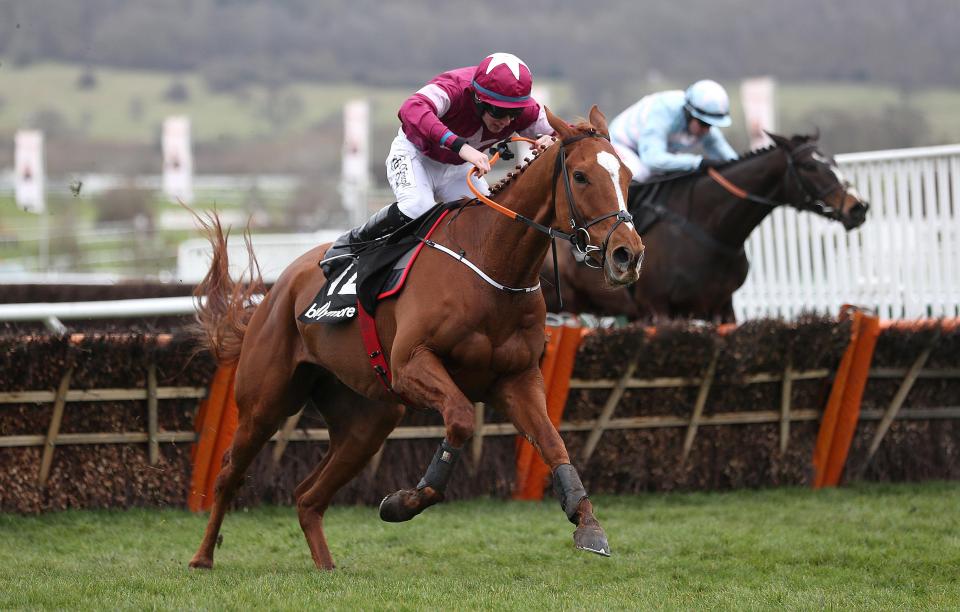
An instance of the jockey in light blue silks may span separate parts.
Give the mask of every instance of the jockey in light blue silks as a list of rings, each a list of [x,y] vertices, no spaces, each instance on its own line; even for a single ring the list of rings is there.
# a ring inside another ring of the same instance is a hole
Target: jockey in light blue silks
[[[728,143],[719,128],[731,125],[728,95],[721,85],[711,80],[701,80],[688,87],[686,91],[672,90],[647,95],[614,118],[609,125],[611,140],[621,159],[633,172],[633,180],[642,182],[657,174],[679,171],[689,171],[738,158],[737,154]],[[692,152],[698,145],[702,145],[703,155]]]

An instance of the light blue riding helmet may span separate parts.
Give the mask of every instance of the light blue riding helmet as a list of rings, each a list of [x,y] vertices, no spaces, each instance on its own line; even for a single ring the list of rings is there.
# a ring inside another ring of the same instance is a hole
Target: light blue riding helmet
[[[696,82],[687,88],[685,95],[685,101],[684,108],[693,116],[710,125],[718,127],[726,127],[732,124],[729,112],[729,98],[724,88],[717,82],[705,79]]]

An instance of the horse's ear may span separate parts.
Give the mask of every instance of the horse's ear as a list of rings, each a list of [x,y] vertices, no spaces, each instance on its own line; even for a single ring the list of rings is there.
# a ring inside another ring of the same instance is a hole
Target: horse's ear
[[[574,130],[563,120],[552,113],[548,107],[545,107],[545,112],[548,122],[561,140],[564,140],[574,136]]]
[[[764,130],[764,132],[778,147],[782,147],[788,150],[792,148],[789,139],[777,134]]]
[[[589,114],[589,121],[598,131],[609,138],[609,134],[607,122],[604,114],[599,110],[598,106],[594,104],[591,108]]]
[[[815,142],[819,141],[820,137],[820,130],[818,126],[815,126],[815,131],[813,135],[811,137],[811,142]]]

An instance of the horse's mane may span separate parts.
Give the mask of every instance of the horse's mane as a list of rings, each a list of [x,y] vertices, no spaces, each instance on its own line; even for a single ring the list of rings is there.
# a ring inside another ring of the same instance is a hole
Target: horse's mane
[[[528,155],[518,162],[513,170],[507,173],[505,177],[490,187],[491,195],[501,191],[526,169],[539,155],[541,151],[533,147]],[[586,133],[597,132],[596,128],[586,120],[581,120],[572,127],[580,133]]]
[[[689,183],[703,176],[707,171],[698,169],[691,171],[682,171],[669,173],[654,177],[642,184],[660,184],[664,187],[678,187]],[[716,167],[717,171],[733,167],[768,153],[780,147],[775,143],[770,145],[740,153],[738,158],[720,163]],[[795,135],[790,138],[791,143],[796,146],[818,139],[814,135]]]

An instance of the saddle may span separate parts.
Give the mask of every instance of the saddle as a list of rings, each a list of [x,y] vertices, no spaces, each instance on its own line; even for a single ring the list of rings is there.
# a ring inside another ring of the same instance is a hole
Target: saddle
[[[630,182],[628,193],[628,203],[636,231],[642,236],[664,216],[665,209],[656,201],[664,181],[660,181],[642,183]]]
[[[424,245],[423,240],[428,239],[442,220],[452,209],[461,206],[458,202],[437,205],[422,217],[407,224],[384,239],[355,247],[354,252],[355,257],[350,263],[335,270],[308,307],[299,315],[298,320],[306,324],[317,323],[336,324],[346,322],[358,315],[358,306],[371,315],[375,312],[377,302],[400,293],[412,266]]]
[[[385,238],[354,249],[355,259],[345,267],[332,273],[311,303],[297,319],[304,323],[343,323],[358,316],[361,336],[371,366],[383,386],[405,404],[404,399],[393,392],[391,371],[378,335],[373,314],[379,301],[397,295],[402,289],[409,272],[427,240],[450,212],[463,206],[461,201],[437,205],[420,219],[412,221]]]
[[[742,246],[737,248],[724,244],[704,231],[702,227],[686,217],[671,210],[665,205],[662,191],[664,186],[676,179],[700,172],[696,170],[691,172],[674,172],[655,177],[643,183],[631,182],[628,192],[628,208],[633,216],[635,229],[643,238],[652,227],[663,220],[668,220],[677,226],[693,239],[714,250],[722,257],[739,257],[743,251]]]

